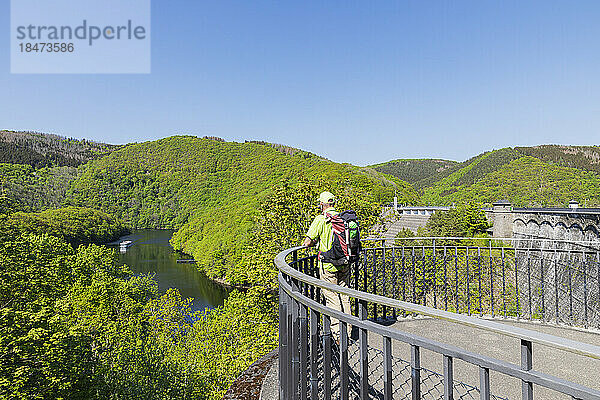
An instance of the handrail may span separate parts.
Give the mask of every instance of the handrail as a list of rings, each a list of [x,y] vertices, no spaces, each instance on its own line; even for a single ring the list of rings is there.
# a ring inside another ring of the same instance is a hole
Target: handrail
[[[529,252],[533,255],[538,254],[536,253],[574,254],[595,255],[600,258],[600,249],[580,250],[567,249],[545,248],[510,247],[490,246],[466,245],[441,245],[437,246],[435,245],[411,244],[405,245],[403,244],[399,246],[396,245],[392,246],[368,247],[363,248],[363,250],[384,249],[390,249],[394,247],[419,248],[432,249],[454,248],[462,250],[473,250],[479,248],[483,250],[499,250],[523,252]],[[386,241],[395,240],[397,239],[378,239],[378,241]]]
[[[290,267],[286,261],[287,256],[295,251],[307,248],[306,246],[299,246],[282,251],[276,256],[274,261],[279,271],[297,280],[319,288],[328,290],[361,300],[432,317],[516,338],[596,359],[600,359],[600,346],[593,345],[513,326],[469,316],[458,314],[377,295],[339,286],[304,274]]]
[[[582,385],[559,378],[531,369],[527,370],[519,369],[518,365],[504,361],[480,355],[453,345],[446,344],[395,329],[383,326],[368,320],[363,320],[356,317],[328,307],[302,295],[300,291],[295,291],[283,278],[284,271],[280,271],[278,278],[280,284],[288,296],[318,312],[348,323],[358,328],[413,345],[417,346],[482,367],[487,368],[518,379],[536,384],[571,395],[574,399],[586,398],[600,399],[600,391],[586,387]]]
[[[464,239],[473,240],[487,240],[494,241],[492,240],[503,241],[533,241],[556,242],[574,244],[600,244],[600,240],[592,241],[578,241],[559,239],[537,238],[527,238],[505,237],[434,237],[427,237],[419,236],[417,237],[409,237],[395,238],[393,239],[406,240],[466,240]],[[390,238],[363,238],[362,241],[377,241],[390,240]]]

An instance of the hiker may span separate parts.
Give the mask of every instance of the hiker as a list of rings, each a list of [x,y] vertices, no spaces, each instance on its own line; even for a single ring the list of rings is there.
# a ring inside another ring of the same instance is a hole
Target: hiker
[[[319,257],[319,270],[321,279],[328,282],[344,287],[349,287],[350,270],[348,261],[350,260],[342,253],[340,249],[334,249],[334,235],[332,223],[332,217],[340,214],[335,209],[335,198],[333,194],[329,192],[322,192],[318,199],[322,213],[316,216],[310,226],[303,242],[304,246],[314,246],[318,241]],[[323,294],[326,300],[326,306],[343,312],[349,314],[351,313],[349,297],[327,290],[322,290]],[[339,335],[339,323],[336,319],[332,319],[331,330],[333,334]],[[356,216],[354,212],[350,212],[354,215],[354,221],[356,221]],[[333,261],[324,263],[323,259]],[[340,254],[331,255],[335,251]],[[358,226],[356,222],[355,223],[357,233]],[[343,246],[347,246],[345,240]],[[338,238],[337,243],[341,242]]]

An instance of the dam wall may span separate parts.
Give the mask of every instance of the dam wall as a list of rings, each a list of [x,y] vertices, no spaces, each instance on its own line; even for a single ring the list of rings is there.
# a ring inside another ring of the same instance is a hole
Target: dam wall
[[[494,238],[539,239],[563,240],[576,242],[587,241],[600,241],[600,208],[581,208],[574,200],[567,208],[518,208],[506,201],[498,201],[490,208],[484,209],[486,216],[492,227],[489,231]],[[397,207],[395,213],[393,206],[384,207],[383,215],[386,222],[383,227],[384,237],[393,239],[400,230],[407,229],[416,234],[419,228],[424,228],[431,215],[437,212],[448,211],[449,207],[433,207],[429,206],[415,207]]]
[[[531,238],[576,241],[595,241],[600,240],[600,208],[580,208],[576,202],[572,202],[568,208],[514,208],[510,203],[503,201],[494,204],[492,209],[486,210],[486,215],[489,221],[493,224],[492,231],[494,237]]]

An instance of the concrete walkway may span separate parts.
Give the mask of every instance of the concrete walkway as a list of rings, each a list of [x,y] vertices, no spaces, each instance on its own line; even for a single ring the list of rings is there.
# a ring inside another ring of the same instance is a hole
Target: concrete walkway
[[[422,336],[447,344],[451,344],[476,353],[520,365],[520,340],[487,331],[429,318],[401,320],[392,326],[396,329]],[[589,387],[600,390],[600,360],[597,360],[541,345],[533,344],[533,368],[538,371]],[[515,326],[587,343],[600,345],[600,334],[559,327],[507,320],[502,322]],[[505,398],[521,399],[521,381],[508,376],[490,371],[490,384],[492,393]],[[454,360],[454,379],[479,388],[479,372],[477,367],[459,360]],[[422,349],[421,354],[421,366],[433,371],[442,372],[442,356]],[[564,399],[565,396],[542,388],[534,387],[534,396],[539,399]],[[410,360],[409,346],[394,342],[393,354],[405,360]],[[369,340],[370,344],[381,348],[381,339],[374,337]]]
[[[393,328],[459,347],[483,355],[520,365],[520,341],[514,338],[431,318],[409,318],[394,323]],[[600,390],[600,361],[544,346],[533,344],[533,369],[589,387]],[[442,356],[421,348],[421,355],[423,398],[438,399],[443,395],[442,374]],[[393,340],[394,370],[394,398],[403,398],[410,393],[410,370],[409,366],[410,354],[410,346]],[[472,388],[479,387],[479,367],[454,359],[454,380],[465,385],[455,385],[455,398],[478,399],[480,394]],[[591,344],[600,345],[600,333],[508,320],[500,322]],[[371,397],[376,398],[383,387],[382,372],[382,338],[372,334],[369,338],[370,351],[369,356],[371,369],[369,383],[375,388]],[[491,392],[499,399],[521,399],[521,381],[496,372],[490,371]],[[277,368],[275,367],[267,374],[260,399],[269,400],[277,398]],[[534,394],[535,399],[564,399],[568,397],[535,385]],[[358,372],[358,343],[353,343],[349,349],[349,364],[357,376]]]

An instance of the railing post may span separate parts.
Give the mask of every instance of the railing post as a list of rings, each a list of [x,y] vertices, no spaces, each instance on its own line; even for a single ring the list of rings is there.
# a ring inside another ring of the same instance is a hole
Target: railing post
[[[466,283],[467,309],[467,313],[470,317],[471,313],[471,309],[470,290],[470,280],[469,259],[469,248],[470,247],[466,246]]]
[[[574,320],[573,305],[573,298],[572,277],[572,269],[570,265],[571,256],[570,249],[568,252],[568,259],[569,261],[566,266],[568,271],[568,278],[569,300],[569,314],[570,320],[568,324],[573,325]]]
[[[300,336],[300,317],[299,302],[292,298],[292,336],[291,340],[292,360],[292,388],[291,399],[298,400],[298,395],[300,371],[300,342],[299,344]],[[298,287],[292,279],[291,287],[294,292],[299,292]]]
[[[434,238],[433,240],[433,259],[432,257],[433,263],[433,292],[434,308],[437,308],[437,292],[436,294],[437,288],[437,268],[436,247],[436,242]]]
[[[348,341],[347,322],[339,320],[340,334],[340,400],[349,400],[349,376],[348,353]]]
[[[421,400],[421,388],[420,383],[421,379],[420,374],[420,348],[415,345],[411,345],[411,388],[412,400]]]
[[[301,264],[303,271],[302,271],[305,275],[309,275],[309,260],[306,258],[304,258],[301,263]],[[300,287],[301,289],[302,294],[306,297],[308,297],[309,293],[309,289],[307,284],[303,282],[302,282]]]
[[[495,317],[494,298],[494,266],[492,254],[492,243],[490,239],[489,244],[489,250],[488,257],[489,255],[490,277],[490,299],[491,315],[493,319]]]
[[[294,319],[293,314],[293,300],[286,292],[287,312],[287,325],[286,323],[287,330],[287,363],[284,367],[286,370],[286,381],[285,383],[287,395],[285,398],[292,398],[293,384],[293,356],[295,348],[293,344],[293,323]]]
[[[387,297],[387,289],[386,268],[386,242],[384,239],[382,242],[382,296]],[[382,310],[382,317],[385,321],[387,318],[387,306],[383,305]]]
[[[377,274],[376,257],[376,253],[377,249],[375,247],[373,250],[373,255],[372,260],[373,264],[372,267],[373,275],[372,273],[373,290],[372,294],[377,294]],[[373,318],[376,322],[377,318],[377,303],[373,303]]]
[[[317,278],[321,278],[320,274],[319,263],[319,262],[316,255],[311,259],[312,267],[314,272],[314,276]],[[318,288],[315,288],[314,296],[316,297],[312,298],[319,303],[322,303],[321,288],[317,287]]]
[[[405,247],[402,247],[402,260],[401,267],[402,289],[402,301],[406,301],[406,262]],[[406,313],[405,310],[402,310],[402,317],[406,317]],[[600,284],[599,287],[600,289]]]
[[[396,261],[396,257],[395,252],[396,246],[392,247],[392,275],[393,289],[393,293],[392,295],[394,299],[398,299],[397,286],[397,280]],[[396,317],[396,308],[392,308],[392,317],[395,321]]]
[[[521,370],[528,371],[532,369],[532,342],[521,338]],[[533,400],[533,383],[523,380],[522,383],[522,400]]]
[[[415,264],[416,260],[415,259],[415,249],[413,245],[412,250],[412,303],[416,305],[416,268]]]
[[[444,400],[453,400],[453,357],[445,355],[443,357],[443,363],[444,385]]]
[[[541,303],[542,321],[546,321],[545,314],[546,316],[545,307],[545,287],[544,276],[545,278],[544,271],[544,264],[543,253],[541,253],[540,258],[540,279],[541,289],[540,293],[541,299]]]
[[[392,355],[391,338],[383,336],[383,340],[384,362],[384,400],[392,400]]]
[[[490,388],[489,373],[489,369],[484,367],[479,367],[480,377],[480,400],[490,400]]]
[[[444,310],[448,312],[448,295],[447,288],[448,290],[447,279],[447,248],[444,244],[443,253],[444,262],[443,260],[444,271]]]
[[[502,248],[501,253],[502,275],[502,286],[503,308],[503,315],[505,319],[507,318],[507,314],[506,295],[506,279],[505,256],[505,252],[504,248]]]
[[[316,257],[311,257],[309,263],[310,270],[311,272],[311,276],[316,277],[317,277],[317,274],[315,270],[315,261]],[[317,295],[316,289],[315,287],[311,285],[310,288],[310,296],[312,300],[315,300],[315,296]]]
[[[555,251],[554,268],[554,278],[555,300],[555,313],[556,323],[559,323],[559,289],[558,284],[559,286],[558,275],[558,260],[557,258],[558,256]]]
[[[280,286],[279,293],[279,388],[280,398],[288,398],[288,394],[286,390],[287,376],[287,365],[289,365],[288,350],[288,344],[287,340],[288,336],[288,331],[287,323],[288,319],[287,296]]]
[[[533,320],[532,309],[532,293],[531,272],[531,257],[528,248],[527,253],[527,276],[528,282],[527,280],[528,298],[528,304],[529,320]]]
[[[367,330],[361,328],[359,332],[360,352],[360,399],[368,399],[368,390],[369,386],[368,381],[368,353]],[[359,317],[362,321],[367,319],[367,304],[363,301],[359,301]]]
[[[481,254],[481,247],[478,247],[478,254],[477,258],[478,258],[477,262],[478,266],[478,282],[479,300],[479,316],[483,316],[482,291],[482,275]]]
[[[310,369],[310,380],[311,400],[318,399],[318,362],[319,340],[319,328],[320,314],[312,309],[310,311],[310,341],[311,345],[310,356],[311,360]]]
[[[596,263],[597,277],[598,297],[599,299],[600,297],[600,252],[596,252]],[[600,327],[600,321],[597,321],[597,323],[596,327]]]
[[[454,266],[455,278],[455,306],[456,308],[454,312],[459,313],[459,285],[458,264],[458,248],[459,247],[455,246]]]
[[[354,289],[356,290],[360,290],[358,286],[359,284],[359,268],[358,266],[359,262],[358,260],[353,263],[354,277]],[[358,298],[355,298],[354,301],[355,309],[358,316],[359,305]]]
[[[363,266],[362,270],[363,278],[363,290],[364,292],[368,292],[368,276],[367,272],[368,260],[368,253],[365,249],[364,251],[363,260]]]
[[[308,325],[307,320],[308,312],[308,308],[305,304],[300,304],[300,316],[299,320],[300,338],[300,400],[307,400],[307,394],[308,386],[307,382],[308,366]]]
[[[331,365],[332,349],[331,321],[330,316],[323,314],[323,362],[324,384],[324,399],[331,399],[332,397]]]
[[[586,265],[587,263],[586,256],[584,253],[583,258],[582,266],[583,272],[583,277],[584,299],[584,328],[588,329],[588,299],[587,270]]]
[[[515,292],[516,296],[515,301],[516,299],[517,316],[517,320],[521,318],[520,303],[519,295],[518,276],[518,259],[517,255],[518,255],[516,248],[515,251],[514,265],[515,269]]]
[[[426,294],[426,285],[425,287],[426,279],[426,275],[427,265],[425,251],[425,246],[424,244],[422,248],[421,263],[422,267],[421,276],[421,293],[423,300],[423,305],[427,307]]]

